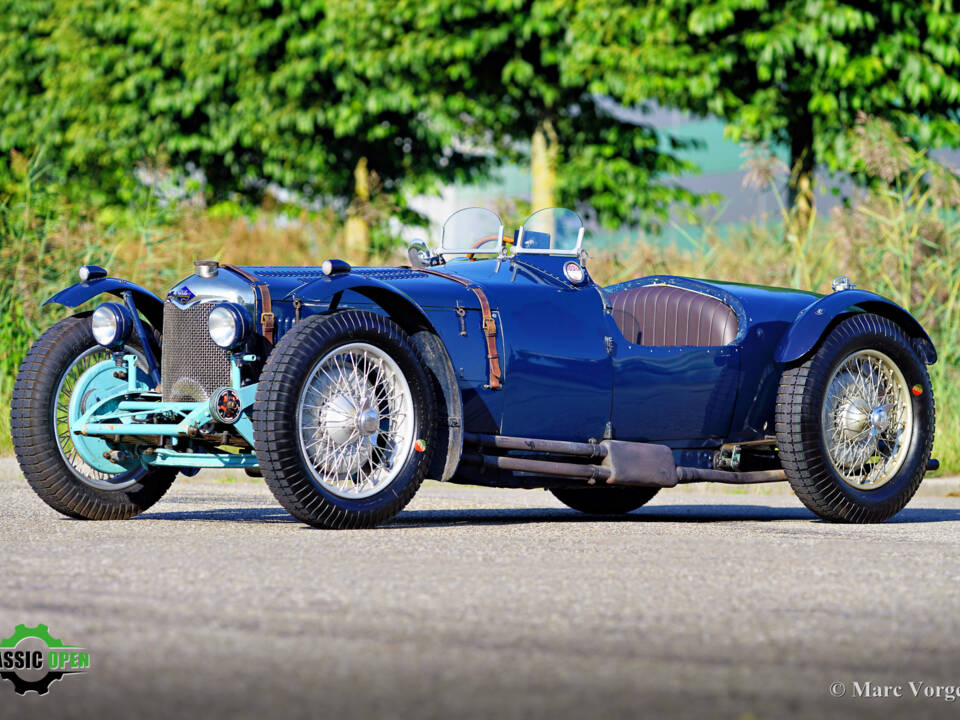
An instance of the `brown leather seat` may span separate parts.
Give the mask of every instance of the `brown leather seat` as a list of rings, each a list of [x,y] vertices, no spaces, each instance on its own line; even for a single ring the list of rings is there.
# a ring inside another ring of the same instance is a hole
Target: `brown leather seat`
[[[728,305],[716,298],[690,290],[666,285],[648,285],[621,290],[610,295],[613,318],[621,332],[628,341],[643,346],[718,346],[730,344],[737,336],[738,326],[736,314]]]

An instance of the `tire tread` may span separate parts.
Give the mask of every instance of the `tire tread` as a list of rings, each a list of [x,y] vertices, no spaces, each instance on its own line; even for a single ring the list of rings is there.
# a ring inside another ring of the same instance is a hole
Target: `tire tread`
[[[78,519],[125,519],[141,513],[160,499],[175,479],[177,470],[169,468],[151,469],[136,483],[122,490],[106,491],[84,485],[73,473],[62,456],[51,428],[51,406],[60,374],[73,357],[94,344],[90,335],[88,314],[78,314],[61,320],[42,334],[33,345],[20,365],[12,393],[10,417],[14,451],[22,472],[30,487],[47,505],[64,515]]]
[[[433,430],[433,398],[426,378],[408,378],[411,393],[421,393],[425,416],[421,422],[421,433],[428,435],[427,452],[421,453],[413,476],[403,483],[401,493],[396,491],[396,481],[382,492],[391,492],[393,497],[374,508],[359,510],[342,505],[319,492],[304,464],[292,420],[295,416],[299,390],[306,374],[323,351],[339,338],[375,335],[402,349],[419,368],[425,367],[421,357],[401,328],[390,319],[370,312],[349,310],[326,316],[316,315],[305,318],[286,334],[268,358],[259,381],[254,429],[256,452],[265,481],[281,506],[300,520],[314,526],[332,529],[348,529],[372,527],[391,519],[406,506],[421,485],[429,465]]]
[[[924,476],[934,437],[935,404],[928,374],[914,346],[900,328],[887,318],[867,313],[858,313],[843,320],[824,340],[819,348],[801,364],[786,369],[782,375],[776,400],[775,427],[781,464],[795,493],[803,504],[823,519],[849,523],[871,523],[886,520],[901,510],[915,493]],[[858,500],[844,490],[823,449],[820,435],[819,406],[814,399],[822,391],[845,343],[862,336],[871,336],[889,344],[899,345],[904,353],[912,354],[924,391],[923,396],[929,404],[929,428],[925,430],[919,462],[909,469],[910,474],[901,491],[884,502],[867,504]]]

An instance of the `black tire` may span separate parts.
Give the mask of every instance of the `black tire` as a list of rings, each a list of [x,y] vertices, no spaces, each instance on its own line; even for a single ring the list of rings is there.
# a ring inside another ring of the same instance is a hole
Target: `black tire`
[[[932,448],[935,423],[935,402],[926,368],[909,337],[892,320],[872,314],[861,313],[849,317],[838,323],[806,361],[785,371],[781,379],[776,408],[776,431],[780,460],[794,491],[803,504],[823,519],[836,522],[863,523],[882,522],[899,512],[913,496],[924,476]],[[862,350],[874,350],[883,353],[895,363],[909,387],[920,391],[908,393],[913,413],[913,430],[906,442],[906,453],[896,473],[882,485],[873,489],[858,488],[843,479],[831,461],[823,434],[822,410],[830,377],[850,355]]]
[[[19,369],[14,387],[11,406],[11,433],[15,451],[21,470],[32,489],[45,503],[62,514],[76,519],[113,520],[129,518],[145,511],[162,497],[178,474],[174,468],[138,469],[117,475],[131,482],[121,489],[104,489],[88,484],[90,479],[67,461],[55,432],[54,405],[61,380],[76,360],[86,352],[97,347],[90,330],[89,313],[69,317],[57,323],[41,335],[28,352]],[[139,351],[139,345],[131,340],[130,347]]]
[[[398,514],[413,497],[423,481],[432,456],[435,433],[435,402],[423,361],[407,334],[394,321],[375,313],[349,310],[329,316],[310,316],[285,334],[268,358],[259,382],[254,423],[255,445],[260,467],[267,484],[281,505],[295,517],[312,526],[330,529],[368,528],[383,523]],[[423,451],[409,450],[395,478],[374,494],[363,498],[345,497],[330,491],[314,477],[302,446],[297,420],[299,399],[313,369],[332,349],[352,343],[366,343],[382,350],[398,365],[410,391],[414,420],[413,437],[425,441]]]
[[[626,514],[642,506],[651,500],[657,493],[660,488],[634,487],[603,487],[601,488],[554,488],[549,491],[560,501],[572,509],[588,514],[603,515]]]

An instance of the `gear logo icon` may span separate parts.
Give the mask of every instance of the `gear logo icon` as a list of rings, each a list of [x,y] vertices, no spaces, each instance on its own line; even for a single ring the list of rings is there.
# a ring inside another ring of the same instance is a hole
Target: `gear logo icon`
[[[16,626],[11,636],[0,640],[0,678],[11,681],[17,694],[23,695],[31,691],[44,696],[54,681],[62,679],[64,675],[85,672],[90,666],[90,656],[83,648],[66,645],[59,639],[52,636],[47,626],[42,624],[32,628],[21,624]]]

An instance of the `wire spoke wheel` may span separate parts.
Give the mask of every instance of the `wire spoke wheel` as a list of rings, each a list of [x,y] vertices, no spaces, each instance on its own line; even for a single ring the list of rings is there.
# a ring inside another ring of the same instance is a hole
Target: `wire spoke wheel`
[[[409,386],[399,366],[386,352],[369,343],[351,343],[336,348],[326,354],[315,366],[304,384],[298,404],[297,417],[300,443],[310,471],[317,482],[328,491],[342,498],[365,498],[382,490],[394,480],[413,448],[414,438],[413,402]]]
[[[265,481],[281,505],[300,520],[316,527],[331,529],[371,528],[393,517],[404,508],[420,487],[431,463],[435,432],[435,402],[428,366],[405,331],[391,319],[375,313],[349,309],[329,315],[313,315],[302,319],[281,338],[264,365],[257,392],[257,410],[254,420],[256,453]]]
[[[790,484],[803,504],[823,519],[836,522],[863,523],[883,522],[897,514],[915,493],[923,479],[932,450],[935,427],[935,400],[919,343],[905,333],[904,328],[888,318],[861,311],[838,321],[805,359],[786,368],[781,376],[775,411],[778,454]]]
[[[897,474],[904,462],[913,428],[913,414],[909,388],[902,372],[889,356],[876,350],[860,350],[849,355],[840,363],[828,381],[822,412],[823,437],[831,464],[844,482],[859,490],[871,490],[881,487]]]
[[[89,370],[110,357],[109,353],[95,343],[91,335],[89,314],[66,317],[44,332],[31,347],[19,369],[11,401],[11,435],[23,475],[38,496],[52,508],[69,517],[98,520],[121,519],[137,515],[153,505],[167,490],[177,474],[176,468],[147,468],[137,465],[125,470],[119,465],[116,474],[92,468],[88,461],[97,452],[104,452],[112,446],[100,437],[72,435],[70,424],[70,403],[75,400],[81,413],[92,407],[117,384],[124,385],[124,380],[110,377],[109,372],[101,373],[102,383],[81,378]],[[123,352],[135,355],[142,368],[145,363],[141,348],[131,343]]]
[[[109,358],[109,353],[99,348],[91,348],[77,358],[66,370],[61,378],[54,396],[54,430],[61,455],[68,465],[82,478],[103,481],[111,476],[93,468],[80,457],[73,442],[69,426],[69,407],[74,388],[81,375],[94,365]]]

